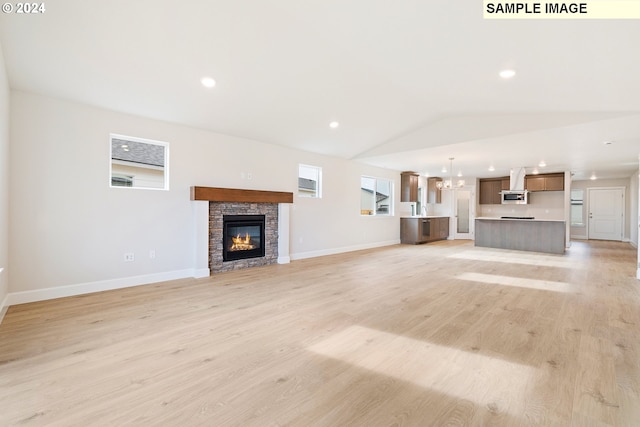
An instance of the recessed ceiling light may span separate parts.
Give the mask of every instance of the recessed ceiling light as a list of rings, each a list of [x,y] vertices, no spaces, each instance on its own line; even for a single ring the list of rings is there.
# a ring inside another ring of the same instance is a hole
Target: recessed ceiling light
[[[541,161],[538,166],[542,168],[546,167],[546,165],[545,161]]]
[[[489,167],[488,170],[492,172],[495,171],[495,167],[493,165]]]
[[[457,175],[457,177],[462,177],[463,176],[461,171],[459,171]]]
[[[535,175],[539,174],[539,172],[537,168],[534,168],[532,172],[533,175]]]
[[[213,88],[216,84],[215,80],[213,78],[209,77],[204,77],[201,79],[201,83],[204,87],[209,88]]]
[[[338,127],[339,126],[339,122],[335,121],[333,121],[329,124],[329,128],[330,127],[334,129]]]
[[[506,69],[499,72],[499,76],[504,79],[509,79],[514,77],[516,73],[515,70],[510,69]]]
[[[447,171],[446,167],[443,167],[441,170],[442,173],[447,173]]]
[[[590,180],[596,180],[597,178],[595,174],[595,173],[591,175]]]

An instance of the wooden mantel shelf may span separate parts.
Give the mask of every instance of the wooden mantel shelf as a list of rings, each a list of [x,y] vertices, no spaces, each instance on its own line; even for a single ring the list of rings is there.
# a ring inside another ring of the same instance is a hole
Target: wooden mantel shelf
[[[206,187],[192,186],[190,191],[191,195],[191,200],[198,201],[233,202],[260,203],[293,203],[293,193],[289,192],[281,192],[254,190],[233,189],[225,188]]]

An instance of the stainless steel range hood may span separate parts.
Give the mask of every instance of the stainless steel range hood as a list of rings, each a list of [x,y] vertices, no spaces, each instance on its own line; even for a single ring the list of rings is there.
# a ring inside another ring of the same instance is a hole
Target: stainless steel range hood
[[[527,190],[525,190],[525,179],[526,171],[524,167],[515,169],[511,169],[509,190],[502,191],[501,194],[502,204],[528,204],[528,199]]]
[[[525,191],[525,182],[524,184],[525,179],[526,171],[524,167],[515,169],[511,169],[510,176],[510,191]]]

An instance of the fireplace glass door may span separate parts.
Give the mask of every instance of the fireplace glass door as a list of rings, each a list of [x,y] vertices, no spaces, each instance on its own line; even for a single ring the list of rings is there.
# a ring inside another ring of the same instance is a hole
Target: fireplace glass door
[[[230,261],[249,258],[265,257],[265,215],[223,215],[223,261]]]

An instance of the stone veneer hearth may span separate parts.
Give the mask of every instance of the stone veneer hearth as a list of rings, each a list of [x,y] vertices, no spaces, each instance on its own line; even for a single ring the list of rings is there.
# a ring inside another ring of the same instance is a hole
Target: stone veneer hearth
[[[209,202],[209,267],[212,274],[232,270],[274,264],[278,262],[278,203],[254,203],[232,202]],[[265,257],[236,260],[223,262],[223,215],[265,215]]]

